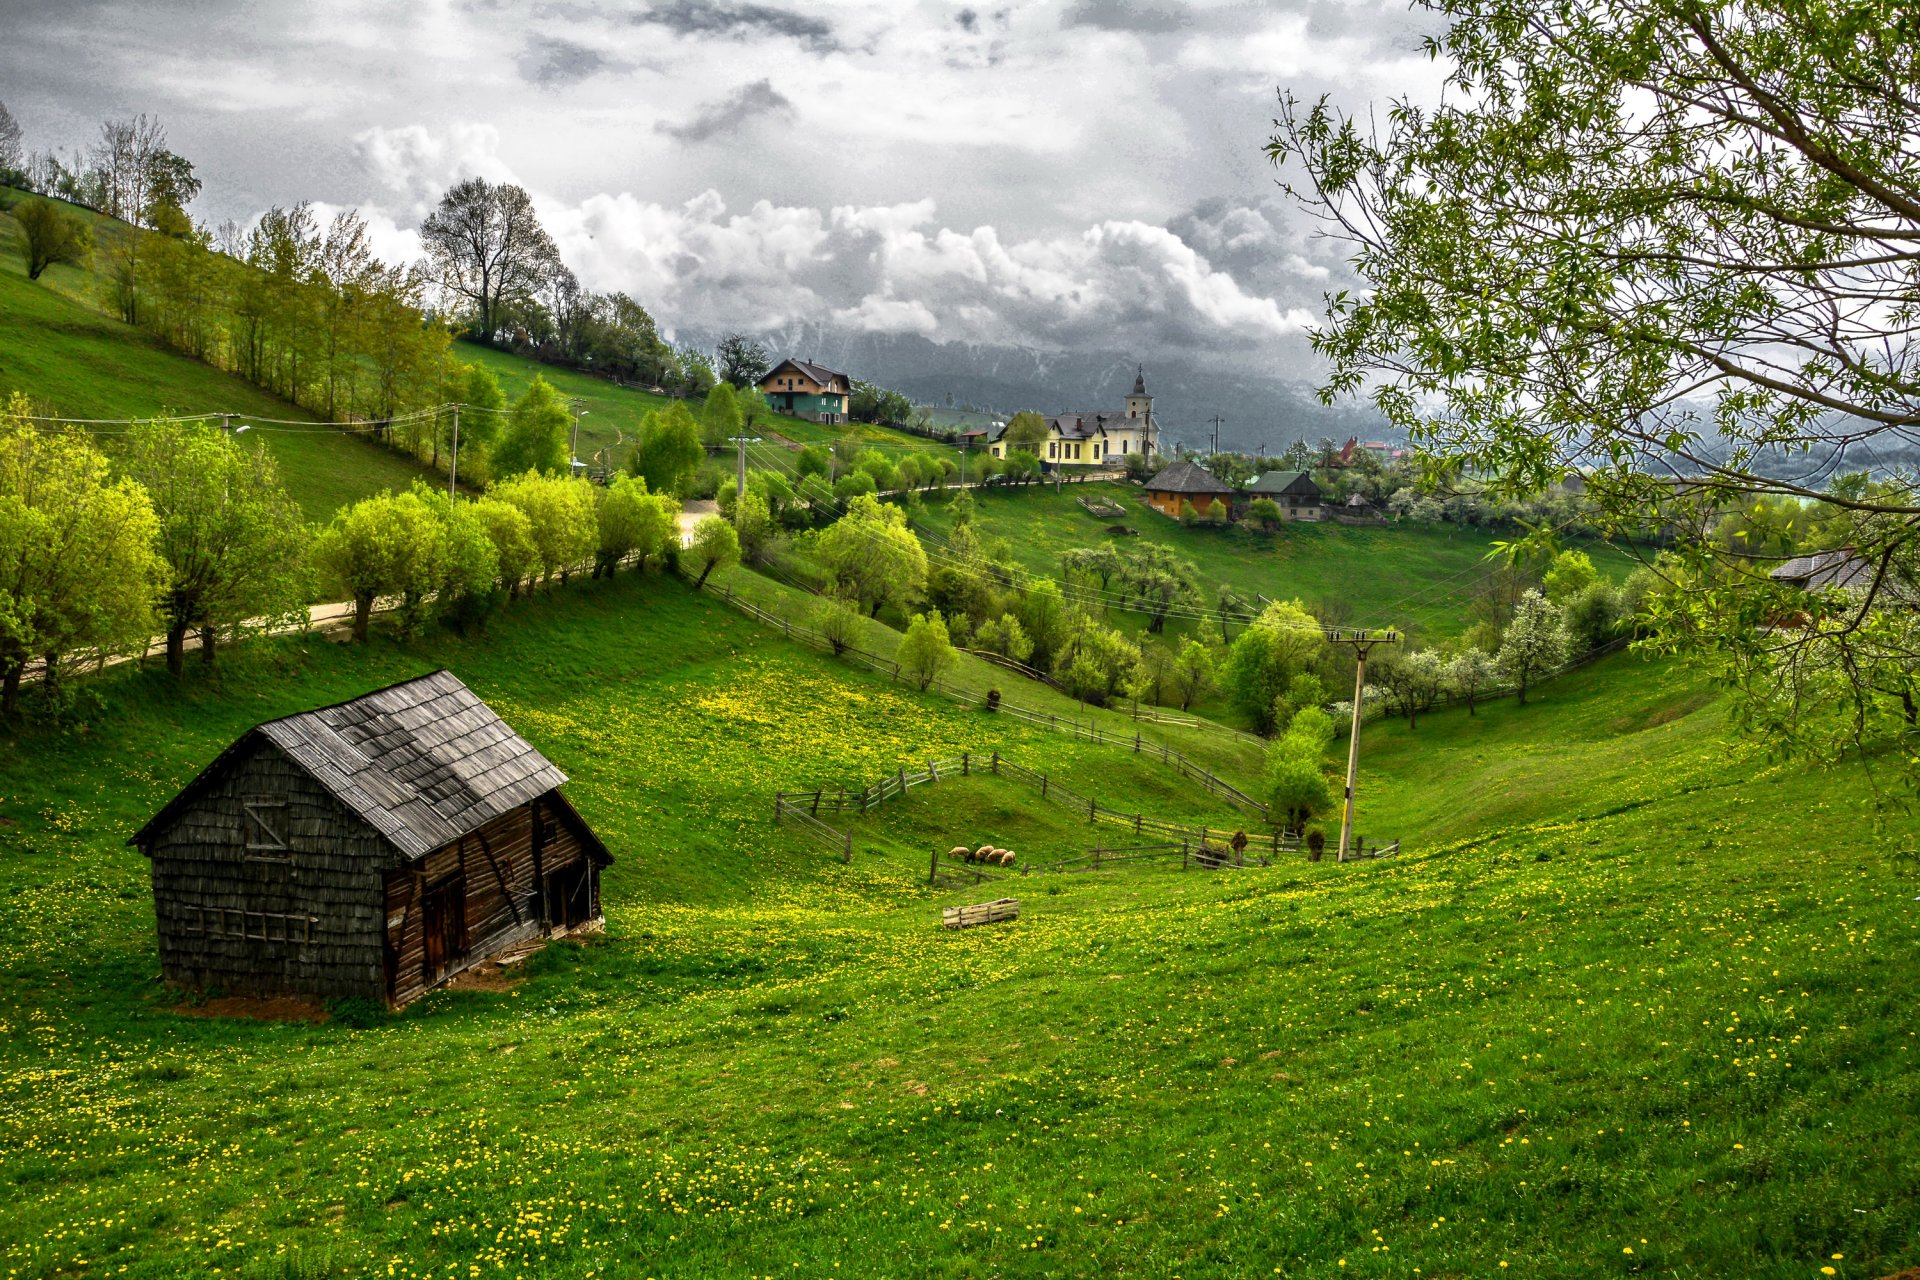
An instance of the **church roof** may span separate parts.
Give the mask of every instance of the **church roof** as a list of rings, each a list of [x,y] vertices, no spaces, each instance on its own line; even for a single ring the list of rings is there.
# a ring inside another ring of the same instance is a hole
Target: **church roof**
[[[1136,380],[1130,394],[1139,396],[1143,396],[1148,394],[1144,379],[1144,373],[1143,366],[1137,366]]]

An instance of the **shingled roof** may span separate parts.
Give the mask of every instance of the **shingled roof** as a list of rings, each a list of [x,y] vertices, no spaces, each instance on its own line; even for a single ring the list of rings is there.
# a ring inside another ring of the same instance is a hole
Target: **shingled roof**
[[[128,842],[142,846],[185,804],[262,738],[290,758],[408,859],[419,858],[479,828],[497,816],[560,787],[568,778],[494,713],[450,671],[442,670],[341,703],[271,721],[250,730],[218,757]]]
[[[1310,491],[1316,496],[1320,491],[1309,472],[1303,470],[1268,471],[1255,479],[1247,488],[1247,492],[1255,494],[1284,494],[1303,478],[1306,482],[1307,488],[1298,491],[1304,494]]]
[[[1149,492],[1164,492],[1180,494],[1228,494],[1232,487],[1221,481],[1195,462],[1183,459],[1175,462],[1148,480],[1145,487]]]
[[[1828,587],[1848,589],[1868,587],[1874,574],[1873,563],[1855,554],[1850,547],[1794,557],[1770,571],[1770,578],[1807,590],[1817,590]]]
[[[852,379],[848,374],[808,361],[788,357],[780,361],[761,378],[759,385],[765,385],[781,368],[789,365],[820,386],[832,388],[835,378],[850,388]]]

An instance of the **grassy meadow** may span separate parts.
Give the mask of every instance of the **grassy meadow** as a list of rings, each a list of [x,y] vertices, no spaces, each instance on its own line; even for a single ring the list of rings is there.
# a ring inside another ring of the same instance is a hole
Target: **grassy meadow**
[[[924,698],[788,642],[675,581],[628,576],[521,601],[485,635],[344,647],[295,639],[234,651],[212,682],[130,670],[92,683],[83,722],[0,741],[0,1260],[8,1276],[1503,1276],[1879,1276],[1920,1261],[1915,925],[1911,822],[1876,833],[1859,818],[1860,774],[1773,768],[1729,748],[1712,692],[1684,672],[1618,657],[1555,683],[1536,701],[1367,730],[1361,826],[1407,842],[1400,860],[1211,873],[1164,867],[1013,880],[1020,921],[954,934],[937,928],[938,906],[987,895],[924,886],[927,846],[990,839],[1035,860],[1085,848],[1090,830],[987,778],[937,783],[855,821],[853,864],[770,823],[773,789],[855,784],[929,756],[997,749],[1110,801],[1131,795],[1165,816],[1217,812],[1143,758]],[[396,1017],[343,1016],[321,1025],[201,1017],[158,983],[145,866],[125,836],[246,726],[446,665],[573,777],[568,792],[611,847],[605,936],[543,951],[510,991],[440,990]]]
[[[1116,541],[1123,547],[1151,542],[1167,546],[1199,567],[1199,580],[1209,592],[1224,582],[1246,597],[1299,598],[1320,612],[1336,604],[1355,625],[1398,626],[1425,644],[1451,638],[1470,626],[1472,588],[1490,569],[1487,557],[1495,542],[1510,535],[1449,525],[1346,526],[1335,523],[1293,523],[1268,533],[1246,525],[1186,527],[1146,507],[1141,489],[1130,484],[1094,483],[1054,489],[1043,485],[975,490],[977,526],[986,537],[1004,539],[1018,565],[1033,573],[1058,576],[1065,551]],[[1586,548],[1607,576],[1623,579],[1635,564],[1621,552],[1597,545]],[[943,504],[929,504],[922,524],[943,540],[952,530],[952,511]],[[1127,509],[1125,517],[1095,517],[1077,499],[1116,501]],[[1117,522],[1137,531],[1138,537],[1117,538],[1106,529]],[[1177,634],[1184,625],[1170,619],[1168,628]]]

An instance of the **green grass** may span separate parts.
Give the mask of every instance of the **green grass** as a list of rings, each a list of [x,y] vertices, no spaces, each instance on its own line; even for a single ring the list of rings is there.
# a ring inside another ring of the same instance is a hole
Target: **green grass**
[[[1102,483],[1070,486],[1057,495],[1049,486],[976,490],[976,523],[986,536],[1005,539],[1018,565],[1032,572],[1058,577],[1064,552],[1116,541],[1123,547],[1151,543],[1167,546],[1196,564],[1205,591],[1226,583],[1250,600],[1257,592],[1276,599],[1300,598],[1319,613],[1335,605],[1346,612],[1345,623],[1400,627],[1424,643],[1454,637],[1471,625],[1472,586],[1491,569],[1486,557],[1501,534],[1442,525],[1346,526],[1331,522],[1289,524],[1270,534],[1245,525],[1189,528],[1146,507],[1139,487]],[[1597,544],[1586,548],[1608,577],[1623,578],[1634,564],[1622,554]],[[951,533],[951,510],[943,504],[929,504],[923,524],[943,539]],[[1128,509],[1124,517],[1095,517],[1079,505],[1076,498],[1117,501]],[[1138,531],[1138,537],[1119,538],[1105,531],[1116,523]],[[1137,628],[1137,621],[1121,613],[1117,620]],[[1169,622],[1170,631],[1180,635],[1185,624]]]
[[[0,396],[19,390],[44,411],[70,418],[119,419],[202,412],[310,422],[313,415],[238,378],[169,350],[150,335],[101,312],[97,279],[89,272],[66,265],[51,267],[38,282],[27,280],[16,222],[0,213]],[[402,488],[427,472],[393,451],[322,424],[300,427],[255,427],[252,432],[276,457],[289,490],[310,520],[325,521],[340,506],[386,488]]]
[[[1018,923],[947,934],[936,908],[978,896],[923,887],[927,845],[993,838],[1032,859],[1080,847],[1093,834],[988,779],[942,782],[856,821],[852,866],[768,822],[772,788],[855,783],[930,754],[999,748],[1102,794],[1167,787],[1142,759],[913,696],[787,642],[673,583],[625,577],[522,602],[485,637],[349,648],[293,640],[245,652],[214,686],[134,671],[106,678],[84,728],[37,731],[0,754],[0,1251],[8,1272],[23,1275],[976,1275],[1597,1276],[1875,1277],[1920,1261],[1913,897],[1910,822],[1871,836],[1858,822],[1859,775],[1767,768],[1730,751],[1710,691],[1683,673],[1617,658],[1556,683],[1538,702],[1367,730],[1362,826],[1409,843],[1401,861],[1210,874],[1159,868],[1017,881]],[[251,722],[448,664],[574,778],[569,792],[613,848],[604,939],[548,949],[511,993],[441,992],[370,1028],[184,1017],[157,983],[145,866],[121,841],[185,779]]]
[[[463,341],[453,349],[457,359],[489,368],[511,402],[525,392],[535,375],[542,376],[564,395],[578,399],[587,411],[579,424],[579,457],[592,461],[596,454],[612,465],[624,464],[645,414],[671,404],[671,398],[623,386],[586,373],[546,364],[517,354]],[[892,453],[921,452],[957,457],[957,450],[884,426],[854,422],[826,425],[774,413],[755,428],[772,449],[783,439],[804,445],[851,440]],[[700,402],[689,402],[697,414]],[[750,460],[750,469],[764,469]]]

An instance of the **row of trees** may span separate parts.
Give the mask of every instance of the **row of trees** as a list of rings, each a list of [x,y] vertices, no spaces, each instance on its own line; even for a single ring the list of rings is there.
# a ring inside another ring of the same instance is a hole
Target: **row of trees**
[[[681,556],[677,501],[623,475],[606,487],[531,469],[494,482],[480,498],[456,498],[423,484],[356,502],[316,531],[288,496],[269,452],[206,423],[142,423],[111,439],[110,450],[82,431],[41,429],[28,418],[29,404],[16,394],[0,414],[0,711],[15,712],[27,664],[40,660],[50,694],[74,653],[142,652],[155,631],[164,633],[169,670],[183,670],[187,638],[198,633],[203,662],[214,662],[217,643],[248,631],[301,622],[315,592],[353,600],[355,635],[364,640],[375,601],[392,598],[401,630],[412,631],[436,616],[462,627],[480,624],[507,599],[542,581],[564,581],[577,571],[610,576],[621,564],[654,567]],[[698,527],[687,555],[701,578],[740,555],[732,525],[711,516]]]

